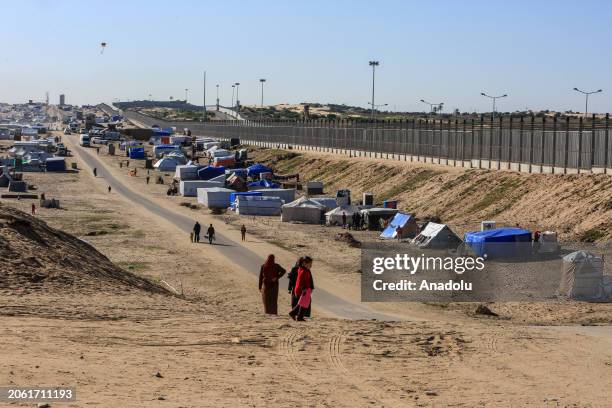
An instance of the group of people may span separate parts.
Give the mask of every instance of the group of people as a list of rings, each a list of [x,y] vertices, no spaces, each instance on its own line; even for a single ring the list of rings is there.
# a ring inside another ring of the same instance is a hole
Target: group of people
[[[197,220],[193,228],[191,236],[191,241],[194,243],[199,243],[200,241],[201,226]],[[215,230],[212,223],[208,227],[207,231],[207,235],[204,237],[208,238],[209,244],[213,245],[212,244],[212,242],[216,239],[215,236]]]
[[[347,213],[343,211],[342,216],[342,226],[349,229],[360,230],[364,229],[363,228],[364,223],[364,219],[358,211],[356,211],[352,214],[351,219],[352,222],[348,223],[348,218],[346,214]]]
[[[311,313],[311,296],[314,289],[314,283],[311,270],[313,261],[310,256],[300,257],[288,275],[289,284],[287,289],[291,295],[291,310],[288,314],[295,320],[303,322],[305,317],[310,317]],[[275,257],[272,253],[261,267],[259,277],[259,289],[261,293],[265,314],[278,315],[278,302],[279,280],[285,275],[286,271],[283,267],[276,263]]]

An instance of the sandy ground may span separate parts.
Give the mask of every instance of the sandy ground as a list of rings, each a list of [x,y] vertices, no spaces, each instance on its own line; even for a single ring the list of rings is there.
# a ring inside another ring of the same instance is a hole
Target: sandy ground
[[[128,202],[115,193],[108,194],[103,179],[93,177],[88,168],[77,174],[26,174],[26,179],[49,197],[60,198],[63,210],[41,209],[37,216],[88,241],[114,262],[135,273],[166,282],[184,292],[184,298],[148,294],[101,292],[96,294],[0,293],[1,344],[0,385],[76,385],[78,402],[52,406],[185,407],[221,406],[252,407],[316,406],[321,407],[404,407],[543,406],[608,407],[612,368],[612,338],[574,329],[559,330],[518,325],[502,320],[469,318],[457,313],[443,313],[431,307],[411,309],[416,318],[398,322],[348,321],[318,316],[308,324],[298,324],[283,316],[263,317],[254,277],[205,246],[191,245],[176,227]],[[164,186],[146,185],[143,172],[132,178],[116,165],[117,158],[103,157],[131,187],[179,212],[207,221],[222,222],[205,213],[178,205],[186,198],[166,197]],[[296,254],[252,236],[246,246],[264,251],[274,248],[288,260]],[[345,278],[335,279],[332,264],[321,265],[322,284],[338,288]],[[30,202],[1,200],[3,205],[12,205],[29,212]],[[280,296],[281,313],[288,309],[286,294]],[[239,235],[228,226],[228,234]]]

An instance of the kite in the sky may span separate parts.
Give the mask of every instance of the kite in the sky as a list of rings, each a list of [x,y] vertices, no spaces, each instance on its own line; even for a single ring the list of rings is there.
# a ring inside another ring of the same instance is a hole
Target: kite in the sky
[[[101,54],[103,54],[104,50],[107,45],[107,43],[105,42],[101,42]]]

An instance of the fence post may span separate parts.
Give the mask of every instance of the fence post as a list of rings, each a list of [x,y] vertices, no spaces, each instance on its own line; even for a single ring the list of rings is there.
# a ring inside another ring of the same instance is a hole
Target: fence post
[[[534,160],[533,154],[534,144],[534,137],[535,121],[535,117],[533,113],[531,115],[531,122],[530,139],[529,164],[528,169],[529,169],[528,173],[532,173],[533,162]]]
[[[604,165],[606,174],[608,172],[608,168],[612,168],[612,163],[610,163],[610,154],[609,127],[609,113],[607,113],[605,119],[605,129],[604,160]]]
[[[595,164],[595,133],[596,127],[595,123],[596,119],[596,114],[592,114],[591,133],[591,147],[590,156],[591,156],[590,161],[591,173],[593,170],[593,168]]]
[[[570,120],[569,116],[567,117],[566,118],[566,132],[565,145],[565,149],[564,156],[565,154],[564,161],[564,174],[567,174],[568,167],[569,161],[569,136]]]
[[[557,141],[557,121],[558,123],[557,115],[555,115],[553,119],[553,139],[552,160],[552,168],[551,172],[554,174],[555,173],[556,161],[557,155],[556,157]]]

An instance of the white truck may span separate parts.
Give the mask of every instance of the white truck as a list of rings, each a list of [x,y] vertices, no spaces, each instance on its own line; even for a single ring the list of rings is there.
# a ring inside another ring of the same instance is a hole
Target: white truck
[[[86,147],[90,147],[90,138],[88,134],[81,134],[80,136],[79,143],[81,146]]]

